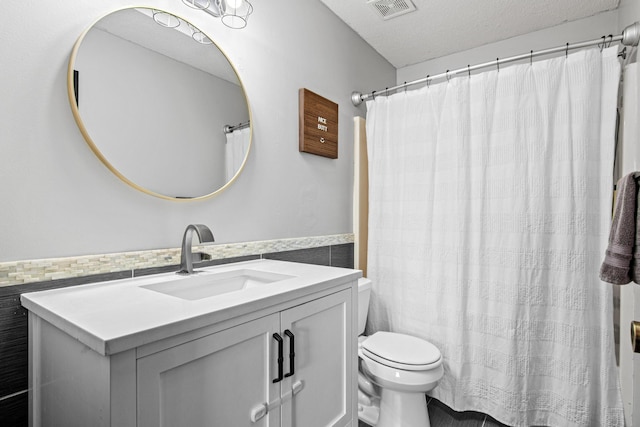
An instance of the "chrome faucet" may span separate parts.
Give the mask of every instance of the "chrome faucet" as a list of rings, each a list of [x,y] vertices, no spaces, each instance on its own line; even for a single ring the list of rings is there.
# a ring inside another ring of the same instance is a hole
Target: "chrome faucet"
[[[192,240],[193,232],[195,231],[201,244],[202,243],[215,242],[214,237],[210,229],[206,226],[202,224],[189,224],[185,230],[182,241],[180,269],[177,274],[194,274],[193,267]]]

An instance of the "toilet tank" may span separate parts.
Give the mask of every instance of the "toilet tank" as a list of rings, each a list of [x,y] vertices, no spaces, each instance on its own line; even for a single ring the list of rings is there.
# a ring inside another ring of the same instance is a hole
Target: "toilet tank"
[[[359,278],[358,281],[358,335],[362,335],[364,333],[365,329],[368,311],[369,307],[369,303],[372,285],[371,279],[363,278]]]

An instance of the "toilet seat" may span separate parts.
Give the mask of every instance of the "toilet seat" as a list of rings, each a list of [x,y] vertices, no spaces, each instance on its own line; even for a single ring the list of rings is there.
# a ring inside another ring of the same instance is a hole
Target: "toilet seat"
[[[388,367],[409,371],[422,371],[434,369],[442,364],[442,356],[439,350],[434,345],[427,341],[419,338],[399,333],[381,332],[376,332],[361,343],[361,347],[362,353],[370,359]]]
[[[359,356],[362,362],[361,367],[362,371],[369,380],[381,387],[396,391],[411,392],[420,392],[424,393],[432,389],[435,385],[443,376],[444,370],[441,362],[432,365],[435,367],[425,370],[408,370],[391,367],[378,362],[370,358],[364,353]]]

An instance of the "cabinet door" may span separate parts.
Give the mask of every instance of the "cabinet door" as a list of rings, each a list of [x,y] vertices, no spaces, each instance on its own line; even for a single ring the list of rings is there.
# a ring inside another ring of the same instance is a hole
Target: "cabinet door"
[[[345,290],[281,312],[281,327],[284,332],[287,328],[293,333],[295,346],[294,374],[283,381],[282,386],[283,395],[291,391],[294,384],[302,381],[302,389],[291,398],[284,402],[282,408],[282,427],[312,427],[343,426],[349,425],[353,416],[352,400],[353,396],[351,368],[355,370],[352,351],[352,323],[351,290]],[[289,356],[291,339],[285,335],[285,374],[289,372],[290,364]]]
[[[238,427],[274,427],[280,425],[280,411],[271,411],[255,423],[251,422],[251,409],[280,396],[280,384],[273,384],[271,379],[277,377],[277,365],[272,356],[272,333],[279,331],[279,314],[274,314],[138,359],[137,364],[138,427],[197,427],[201,426]]]

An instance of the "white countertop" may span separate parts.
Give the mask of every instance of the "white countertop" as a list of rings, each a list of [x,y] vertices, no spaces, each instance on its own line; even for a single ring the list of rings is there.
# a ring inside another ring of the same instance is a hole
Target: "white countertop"
[[[256,260],[197,269],[204,272],[224,272],[243,268],[292,276],[291,278],[242,290],[196,300],[186,300],[144,288],[142,286],[175,280],[180,277],[189,278],[170,273],[104,282],[66,288],[22,294],[21,303],[28,310],[75,338],[102,355],[113,354],[239,316],[357,280],[362,274],[357,270],[271,260]]]

